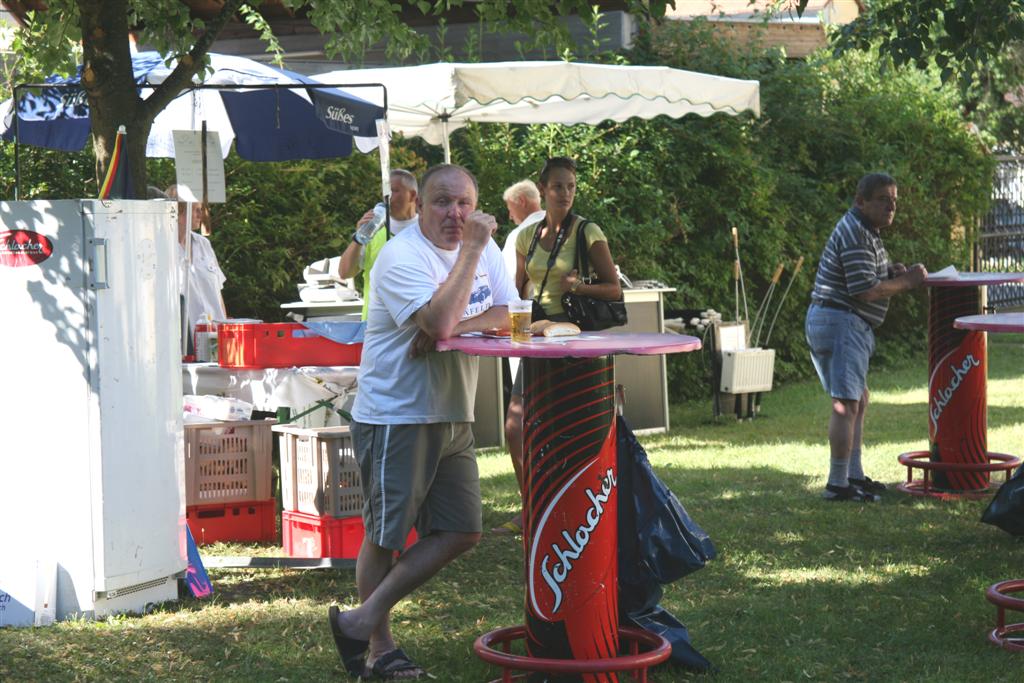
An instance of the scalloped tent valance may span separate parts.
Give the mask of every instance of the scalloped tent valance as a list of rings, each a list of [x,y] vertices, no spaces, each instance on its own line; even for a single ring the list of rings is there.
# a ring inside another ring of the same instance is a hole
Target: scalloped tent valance
[[[442,63],[402,67],[333,71],[311,77],[323,83],[381,83],[387,87],[388,121],[392,131],[418,137],[445,148],[445,160],[450,158],[448,135],[469,122],[596,124],[606,120],[621,121],[635,117],[649,119],[661,115],[677,118],[690,114],[705,116],[720,112],[735,116],[746,110],[760,116],[759,83],[658,66],[629,66],[550,61],[480,63]],[[360,94],[372,101],[374,94]]]

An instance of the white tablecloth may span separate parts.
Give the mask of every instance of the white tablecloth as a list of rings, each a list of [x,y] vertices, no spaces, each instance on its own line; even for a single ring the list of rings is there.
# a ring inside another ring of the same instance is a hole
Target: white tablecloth
[[[187,363],[182,365],[183,393],[202,395],[208,394],[234,397],[252,404],[255,410],[272,411],[282,408],[301,410],[319,401],[328,400],[336,407],[341,407],[355,390],[358,371],[357,366],[316,366],[256,369],[238,369],[221,367],[215,363]]]

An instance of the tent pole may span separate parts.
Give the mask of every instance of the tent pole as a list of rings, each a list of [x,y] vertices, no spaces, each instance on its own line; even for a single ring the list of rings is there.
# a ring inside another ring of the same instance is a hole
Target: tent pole
[[[18,109],[18,92],[21,87],[20,85],[15,85],[13,91],[12,107],[14,112],[14,122],[15,172],[14,201],[20,200],[20,132],[19,121],[20,117]]]
[[[441,119],[443,139],[442,140],[444,156],[444,164],[451,164],[450,145],[448,123],[448,119],[447,115],[442,115]]]

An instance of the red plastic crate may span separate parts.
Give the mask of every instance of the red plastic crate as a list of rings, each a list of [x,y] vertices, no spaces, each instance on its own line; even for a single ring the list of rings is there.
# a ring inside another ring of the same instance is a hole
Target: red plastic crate
[[[355,559],[359,551],[364,535],[362,516],[337,518],[284,510],[282,514],[282,545],[287,555],[293,557]],[[405,544],[407,548],[417,541],[416,529],[412,529]]]
[[[187,524],[197,544],[206,544],[224,541],[241,542],[252,542],[275,541],[276,499],[219,504],[186,506]]]
[[[236,368],[257,368],[307,366],[354,366],[360,363],[362,343],[341,344],[316,334],[299,323],[223,323],[218,326],[218,361],[220,366]]]

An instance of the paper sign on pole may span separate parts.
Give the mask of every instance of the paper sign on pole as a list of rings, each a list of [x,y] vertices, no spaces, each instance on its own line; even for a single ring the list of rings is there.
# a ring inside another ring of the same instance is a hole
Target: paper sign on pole
[[[203,134],[199,131],[183,130],[174,130],[173,134],[175,150],[176,179],[180,200],[188,202],[200,202],[203,196],[203,164],[201,139]],[[208,202],[213,203],[224,203],[226,199],[226,184],[224,166],[220,151],[219,134],[215,131],[207,131],[206,178]]]

